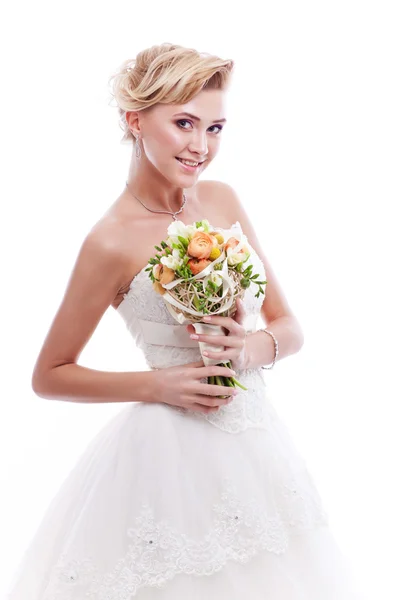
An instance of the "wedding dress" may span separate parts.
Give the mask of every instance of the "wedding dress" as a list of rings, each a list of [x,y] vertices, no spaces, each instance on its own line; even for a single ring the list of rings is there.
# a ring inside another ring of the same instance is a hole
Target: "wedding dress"
[[[131,402],[113,417],[91,441],[51,502],[16,571],[7,600],[211,600],[358,600],[349,565],[334,538],[316,486],[286,427],[277,415],[268,392],[262,368],[238,371],[237,377],[247,388],[213,414],[197,413],[159,403]],[[176,323],[143,268],[135,277],[117,310],[144,356],[150,369],[160,369],[201,360],[198,342],[191,340],[185,326]],[[252,283],[245,293],[246,331],[255,331],[264,296],[254,297],[258,288]],[[249,244],[254,271],[265,280],[265,270],[259,257]]]

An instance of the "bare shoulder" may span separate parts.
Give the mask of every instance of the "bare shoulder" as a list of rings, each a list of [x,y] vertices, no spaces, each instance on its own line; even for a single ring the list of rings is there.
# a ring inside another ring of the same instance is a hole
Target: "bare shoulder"
[[[227,183],[217,180],[200,180],[196,185],[201,205],[201,212],[216,226],[227,228],[232,225],[235,221],[233,208],[230,204],[229,199],[232,188]]]
[[[67,285],[36,362],[32,378],[33,389],[40,389],[48,372],[53,368],[63,364],[75,363],[95,330],[104,313],[113,302],[126,277],[127,261],[123,232],[117,221],[109,218],[103,218],[93,226],[82,242],[73,266]]]
[[[126,229],[123,222],[111,215],[107,215],[96,222],[83,241],[74,267],[74,271],[79,268],[96,269],[99,274],[100,278],[111,275],[111,280],[115,289],[123,287],[126,280],[130,265],[128,246],[128,237]]]
[[[225,216],[225,221],[231,224],[239,221],[240,225],[250,244],[261,260],[265,268],[267,284],[266,289],[266,296],[262,308],[262,314],[267,324],[277,318],[286,316],[291,318],[295,317],[292,310],[269,260],[268,259],[248,214],[238,193],[230,184],[220,181],[209,180],[204,182],[213,198],[219,205]]]
[[[225,182],[217,180],[206,180],[201,182],[203,185],[201,189],[202,195],[207,198],[211,206],[217,207],[224,221],[228,224],[232,224],[239,221],[245,234],[247,235],[250,243],[258,253],[257,246],[258,242],[255,230],[245,210],[238,193],[231,185]]]

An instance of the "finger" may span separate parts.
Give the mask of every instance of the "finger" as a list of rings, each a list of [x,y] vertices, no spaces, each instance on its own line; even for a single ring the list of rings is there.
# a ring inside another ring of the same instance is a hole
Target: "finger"
[[[201,334],[198,337],[198,341],[205,342],[205,343],[217,346],[235,347],[239,347],[243,345],[242,338],[238,338],[237,336],[233,335],[222,336]]]
[[[232,353],[232,351],[231,350],[227,350],[219,352],[212,352],[208,350],[207,351],[203,351],[204,356],[221,361],[225,361],[234,359],[237,355],[237,353]]]
[[[233,314],[233,318],[237,323],[242,325],[246,316],[246,313],[244,307],[244,303],[242,299],[237,297],[236,302],[236,311],[234,315]]]
[[[224,327],[230,331],[237,331],[239,327],[238,325],[232,317],[226,317],[215,315],[210,315],[210,319],[202,319],[202,322],[213,325],[220,325]]]
[[[195,403],[190,406],[189,410],[191,410],[195,412],[204,413],[213,413],[218,411],[220,407],[215,407],[205,406],[198,403]]]
[[[191,368],[195,368],[204,367],[204,363],[203,360],[199,360],[199,361],[192,362],[181,365],[184,367]]]
[[[198,394],[203,397],[208,396],[232,396],[232,397],[236,396],[238,392],[237,392],[236,388],[228,386],[216,385],[205,383],[200,383],[195,389]],[[205,398],[204,402],[206,402]]]
[[[196,394],[196,395],[188,397],[188,400],[185,400],[186,405],[189,400],[191,404],[200,404],[203,406],[219,407],[227,404],[232,401],[233,397],[231,395],[227,398],[220,398],[216,396],[209,396],[200,394]],[[221,396],[226,394],[220,394]]]
[[[194,376],[198,379],[206,378],[206,377],[218,375],[220,376],[229,377],[236,375],[234,370],[227,367],[220,366],[216,365],[204,366],[203,362],[203,369],[198,369],[194,372]],[[211,384],[206,384],[209,385]]]
[[[235,335],[239,337],[242,337],[246,334],[241,324],[237,322],[231,317],[224,317],[212,316],[211,321],[207,323],[216,325],[220,325],[228,330],[227,335]]]

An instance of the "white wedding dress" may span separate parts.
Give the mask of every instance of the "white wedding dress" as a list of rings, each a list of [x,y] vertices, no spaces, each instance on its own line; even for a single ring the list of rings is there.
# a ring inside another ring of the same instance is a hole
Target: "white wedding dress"
[[[13,600],[268,600],[353,600],[361,598],[355,590],[350,569],[329,528],[328,518],[315,485],[284,424],[279,418],[268,395],[262,368],[238,372],[237,378],[249,389],[239,393],[231,403],[210,414],[195,413],[159,403],[130,402],[95,436],[51,502],[15,573],[7,599]],[[134,279],[118,310],[151,368],[161,369],[201,359],[198,343],[191,340],[184,325],[177,325],[143,269]],[[247,331],[255,331],[264,296],[254,297],[258,287],[251,283],[244,296]],[[265,278],[264,266],[249,244],[254,270]]]

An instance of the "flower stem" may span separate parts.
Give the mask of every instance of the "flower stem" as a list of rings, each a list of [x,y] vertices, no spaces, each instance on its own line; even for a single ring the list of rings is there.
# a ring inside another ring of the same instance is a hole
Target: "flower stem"
[[[231,383],[235,386],[237,386],[246,391],[247,391],[247,388],[241,384],[238,380],[233,377],[230,377],[229,379]],[[221,366],[225,366],[231,369],[232,369],[232,365],[230,360],[226,364],[222,364]]]
[[[231,379],[234,384],[242,389],[246,391],[247,391],[247,388],[241,384],[238,380],[233,377]]]

